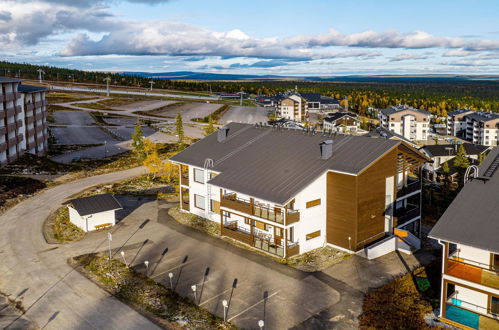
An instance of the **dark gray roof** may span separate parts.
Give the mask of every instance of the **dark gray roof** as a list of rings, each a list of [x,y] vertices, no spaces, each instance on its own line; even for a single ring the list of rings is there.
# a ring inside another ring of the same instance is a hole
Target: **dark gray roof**
[[[20,80],[15,78],[8,77],[2,76],[0,76],[0,83],[7,83],[16,82],[20,82]]]
[[[459,149],[459,145],[443,144],[445,145],[427,145],[421,148],[425,150],[431,157],[442,156],[452,156],[456,154]],[[481,145],[474,144],[468,143],[463,143],[464,148],[467,155],[478,155],[486,151],[489,147]]]
[[[456,243],[467,245],[499,254],[499,169],[489,180],[485,181],[475,179],[465,185],[431,231],[429,235],[433,238]],[[479,169],[479,176],[483,176],[492,163],[499,155],[499,148],[495,148],[489,154]]]
[[[321,94],[317,93],[300,93],[300,94],[303,98],[307,100],[307,102],[321,102]]]
[[[471,109],[463,108],[462,109],[458,109],[450,112],[448,112],[448,116],[453,116],[464,113],[472,111]]]
[[[416,144],[410,140],[401,135],[382,127],[376,127],[376,128],[370,131],[365,135],[363,136],[374,138],[383,138],[390,139],[395,138],[397,139],[405,142],[412,146],[416,146]]]
[[[427,111],[415,108],[405,105],[396,105],[398,106],[393,106],[385,109],[381,109],[380,111],[387,116],[402,111],[409,110],[418,112],[426,115],[430,115],[431,114]]]
[[[38,92],[47,91],[47,88],[42,86],[37,86],[20,84],[19,86],[18,84],[18,91],[24,93],[33,93]]]
[[[84,216],[112,210],[122,209],[121,205],[112,194],[102,194],[70,200],[70,202],[77,211],[80,216]]]
[[[321,99],[321,103],[324,104],[340,104],[340,100],[339,100],[335,98],[330,97],[326,97],[322,96]]]
[[[353,113],[343,112],[338,112],[334,113],[329,113],[324,119],[324,120],[329,122],[333,122],[342,118],[346,116],[348,116],[356,120],[357,120],[357,115]]]
[[[217,133],[212,134],[194,144],[182,152],[172,157],[171,161],[182,163],[203,168],[206,159],[211,158],[214,162],[213,170],[221,173],[209,182],[214,185],[281,205],[285,204],[310,183],[328,170],[357,174],[386,152],[399,145],[401,141],[386,139],[374,139],[360,136],[342,135],[305,134],[302,130],[288,129],[275,129],[270,127],[258,128],[251,125],[236,123],[229,123],[229,137],[222,143],[217,143]],[[321,160],[319,143],[329,139],[333,140],[333,156],[327,160]]]
[[[491,120],[498,119],[499,117],[499,113],[480,112],[476,111],[472,113],[466,115],[466,118],[470,118],[476,121],[483,122]]]

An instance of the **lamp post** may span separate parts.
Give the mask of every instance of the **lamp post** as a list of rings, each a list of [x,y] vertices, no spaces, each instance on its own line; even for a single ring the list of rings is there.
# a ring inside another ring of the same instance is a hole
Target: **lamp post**
[[[109,84],[111,80],[111,79],[109,76],[103,79],[106,83],[106,94],[108,98],[110,94],[109,85]]]
[[[146,267],[146,276],[148,276],[148,273],[149,261],[145,260],[147,261],[144,261],[144,263]]]
[[[152,91],[153,87],[153,86],[155,83],[152,79],[150,82],[149,80],[150,87],[150,91]]]
[[[111,232],[108,232],[108,239],[109,255],[109,262],[111,262],[112,257],[111,248],[112,236]]]
[[[41,84],[43,79],[42,77],[43,73],[44,75],[45,73],[41,68],[36,71],[39,73],[39,81]]]
[[[223,300],[222,303],[222,304],[224,308],[224,322],[228,321],[227,320],[227,316],[228,302],[227,300]]]
[[[173,273],[171,272],[169,272],[168,275],[170,283],[170,287],[172,291],[173,289],[173,285],[172,281],[173,277]]]
[[[125,258],[125,253],[126,252],[122,251],[120,253],[127,268],[128,268],[128,266],[127,262]]]
[[[263,320],[259,320],[258,323],[258,325],[260,329],[261,330],[263,329],[265,324]]]
[[[196,285],[192,285],[191,287],[192,291],[193,291],[195,304],[197,305],[197,292],[196,294],[197,289]]]

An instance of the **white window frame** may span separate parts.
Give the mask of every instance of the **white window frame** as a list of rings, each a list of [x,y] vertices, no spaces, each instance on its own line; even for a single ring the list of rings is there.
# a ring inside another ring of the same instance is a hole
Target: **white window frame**
[[[194,194],[194,206],[199,209],[204,210],[205,210],[205,196],[200,195],[196,194]],[[198,205],[198,201],[199,199],[202,200],[201,206]]]
[[[202,184],[204,184],[204,170],[195,168],[193,170],[193,178],[194,182]],[[198,181],[197,175],[201,175],[201,181]]]

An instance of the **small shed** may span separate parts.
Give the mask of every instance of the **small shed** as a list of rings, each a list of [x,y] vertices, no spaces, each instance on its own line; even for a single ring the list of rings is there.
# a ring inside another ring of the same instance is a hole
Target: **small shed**
[[[115,211],[122,209],[122,206],[112,194],[102,194],[70,200],[67,206],[69,210],[69,216],[72,223],[86,232],[112,226],[116,224],[116,220]]]

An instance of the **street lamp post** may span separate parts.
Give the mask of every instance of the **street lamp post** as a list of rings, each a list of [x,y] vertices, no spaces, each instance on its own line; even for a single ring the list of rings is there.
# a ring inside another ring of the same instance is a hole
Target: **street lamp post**
[[[169,272],[168,275],[170,283],[170,287],[172,291],[173,289],[173,283],[172,281],[173,277],[173,273],[171,272]]]
[[[227,300],[223,300],[222,303],[222,304],[224,308],[224,322],[228,321],[227,320],[227,316],[228,302]]]
[[[144,260],[144,263],[146,267],[146,276],[148,276],[149,263],[150,262],[146,260],[145,262]]]
[[[41,68],[36,71],[39,73],[39,82],[42,83],[43,77],[42,79],[42,74],[46,74],[45,73]]]
[[[195,304],[197,305],[197,292],[196,294],[197,289],[196,285],[192,285],[191,287],[192,291],[193,291]]]
[[[112,257],[111,248],[112,236],[111,232],[108,232],[108,239],[109,255],[109,261],[111,261]]]
[[[125,258],[125,253],[126,252],[122,251],[120,253],[127,268],[128,268],[128,266],[127,262]]]
[[[261,330],[263,329],[265,324],[263,320],[259,320],[258,323],[258,325],[260,329]]]
[[[152,79],[150,82],[149,80],[150,87],[150,91],[152,91],[153,87],[153,86],[155,83]]]

